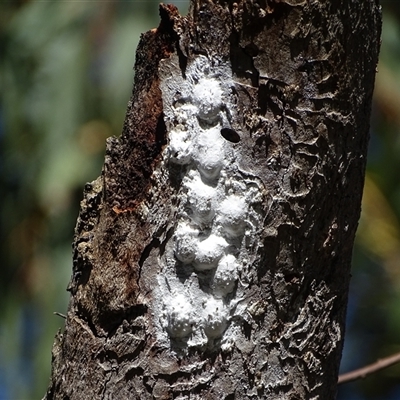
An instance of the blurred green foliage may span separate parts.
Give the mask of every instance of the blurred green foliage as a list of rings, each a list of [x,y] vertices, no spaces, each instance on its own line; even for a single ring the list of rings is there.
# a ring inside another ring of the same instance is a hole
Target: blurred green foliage
[[[377,71],[371,122],[371,134],[366,181],[364,189],[361,217],[354,251],[352,275],[345,346],[342,361],[342,371],[346,372],[374,362],[379,359],[400,351],[400,1],[381,0],[383,15],[383,26],[380,59]],[[376,373],[365,379],[340,386],[338,399],[400,400],[400,364]]]
[[[52,312],[66,313],[69,296],[65,290],[72,268],[71,242],[84,183],[95,179],[101,171],[106,137],[121,133],[127,103],[132,88],[134,55],[140,34],[158,25],[158,1],[122,1],[9,1],[0,3],[0,311],[0,399],[38,399],[45,393],[50,375],[51,347],[55,333],[65,322]],[[384,19],[381,54],[374,99],[368,171],[363,202],[363,211],[354,254],[353,273],[349,306],[347,339],[342,363],[343,371],[353,369],[400,350],[400,63],[400,1],[382,0]],[[365,380],[341,386],[338,399],[400,399],[400,366],[394,366]],[[173,1],[184,15],[187,11],[188,1]]]

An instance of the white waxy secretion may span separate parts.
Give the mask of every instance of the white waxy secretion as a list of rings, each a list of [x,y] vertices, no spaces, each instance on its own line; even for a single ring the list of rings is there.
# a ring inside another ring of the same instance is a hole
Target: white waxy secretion
[[[190,131],[184,130],[181,126],[177,126],[175,130],[170,132],[169,149],[168,147],[170,157],[175,163],[183,165],[188,164],[191,160],[191,151],[192,143],[190,135]]]
[[[227,321],[228,311],[224,305],[222,300],[218,299],[211,298],[206,301],[203,313],[204,321],[204,328],[206,335],[211,338],[215,338],[221,336],[227,326]]]
[[[246,226],[246,217],[248,205],[245,197],[241,196],[234,195],[230,195],[222,202],[219,208],[218,213],[218,220],[225,229],[228,234],[235,236],[243,234]]]
[[[178,294],[170,299],[170,302],[168,308],[168,331],[172,337],[181,338],[189,335],[191,331],[192,327],[192,308],[187,298],[183,294]]]
[[[193,157],[202,176],[207,179],[213,179],[217,178],[226,161],[225,152],[226,143],[220,133],[220,129],[218,126],[205,130],[200,129],[196,138],[195,145],[196,150],[193,153]]]
[[[215,214],[216,190],[208,185],[204,184],[199,174],[194,172],[190,174],[190,178],[183,182],[182,186],[188,188],[188,204],[192,213],[191,216],[195,223],[202,224],[209,224],[212,220]]]
[[[171,175],[178,170],[177,219],[171,240],[167,242],[165,254],[160,258],[160,273],[157,279],[155,317],[160,330],[160,339],[180,349],[192,346],[202,348],[206,346],[213,348],[220,343],[234,343],[234,336],[238,328],[231,327],[231,316],[238,310],[236,297],[244,262],[250,255],[246,245],[249,241],[244,232],[255,236],[257,221],[262,221],[252,204],[260,198],[260,186],[256,179],[243,179],[236,164],[240,149],[222,135],[221,131],[234,114],[234,102],[232,98],[232,75],[228,65],[214,60],[212,64],[205,56],[199,56],[187,67],[185,76],[171,76],[167,67],[164,74],[160,72],[165,117],[169,141],[164,152],[165,167],[170,168]]]
[[[219,262],[213,279],[212,286],[213,292],[216,297],[223,297],[232,292],[238,279],[238,273],[240,268],[238,263],[236,259],[233,255],[229,254],[222,258]]]
[[[198,117],[205,120],[209,122],[213,120],[217,117],[220,110],[222,106],[222,92],[220,83],[217,79],[204,77],[200,79],[199,83],[195,85],[193,92],[193,100],[194,104],[198,107]]]
[[[181,223],[176,230],[175,235],[175,255],[177,259],[184,263],[190,263],[194,261],[197,250],[198,241],[197,237],[198,235],[198,231],[189,227],[186,223]]]
[[[198,244],[196,253],[194,261],[194,265],[195,269],[200,271],[212,269],[216,267],[218,262],[224,254],[224,250],[227,248],[228,244],[222,237],[212,234],[208,238],[202,241]]]

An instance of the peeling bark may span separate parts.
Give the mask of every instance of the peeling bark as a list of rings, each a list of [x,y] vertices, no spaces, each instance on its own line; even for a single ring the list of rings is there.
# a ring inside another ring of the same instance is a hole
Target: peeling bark
[[[121,137],[108,139],[106,157],[101,177],[86,186],[75,233],[73,274],[68,288],[71,294],[65,330],[57,335],[53,348],[52,377],[45,399],[264,399],[334,399],[342,347],[352,248],[359,215],[367,151],[370,107],[379,46],[380,10],[376,0],[319,2],[310,0],[254,1],[193,0],[189,17],[181,17],[174,6],[160,5],[161,26],[143,35],[137,51],[134,87]]]

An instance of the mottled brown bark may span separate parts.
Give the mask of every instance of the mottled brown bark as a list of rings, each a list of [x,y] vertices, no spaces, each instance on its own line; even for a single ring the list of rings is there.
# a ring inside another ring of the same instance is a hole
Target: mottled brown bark
[[[193,0],[189,17],[181,17],[173,6],[160,6],[161,26],[143,35],[137,51],[134,87],[121,138],[110,138],[101,177],[86,186],[74,237],[74,268],[69,288],[71,297],[64,331],[57,334],[53,349],[52,378],[45,399],[334,399],[342,347],[352,248],[359,215],[366,159],[371,100],[379,47],[380,13],[377,1],[240,0],[235,3],[221,0]],[[232,260],[230,287],[221,295],[214,280],[217,268],[197,260],[187,261],[179,251],[179,224],[183,225],[193,217],[203,239],[214,229],[224,251],[215,260]],[[193,292],[222,305],[228,316],[212,326],[195,309],[189,327],[182,328],[163,302],[163,286],[170,290],[172,302],[176,293],[165,283],[175,271],[177,284],[196,304]],[[231,161],[208,171],[196,155],[187,164],[172,153],[175,132],[210,134],[219,128],[225,142],[215,141]],[[191,193],[184,183],[200,175],[206,191],[222,190],[209,221],[197,220],[188,210]],[[198,88],[202,78],[227,104],[208,99],[212,111],[203,109],[196,96],[184,96],[178,85]],[[234,198],[248,207],[242,221],[234,221],[221,207]],[[197,128],[189,128],[177,120],[184,109],[186,119]],[[195,282],[197,292],[190,291]]]

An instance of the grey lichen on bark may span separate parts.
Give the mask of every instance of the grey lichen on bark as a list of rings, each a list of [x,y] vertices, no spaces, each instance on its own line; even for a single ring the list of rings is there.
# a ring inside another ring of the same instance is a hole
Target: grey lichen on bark
[[[367,151],[370,109],[379,47],[380,9],[376,0],[359,2],[299,0],[247,1],[193,0],[188,18],[180,16],[175,6],[160,6],[161,26],[143,35],[137,51],[134,86],[121,138],[109,138],[102,176],[86,186],[74,238],[74,268],[69,288],[71,295],[65,329],[57,335],[53,348],[52,375],[46,399],[68,398],[203,399],[334,399],[343,340],[352,248],[359,215]]]

